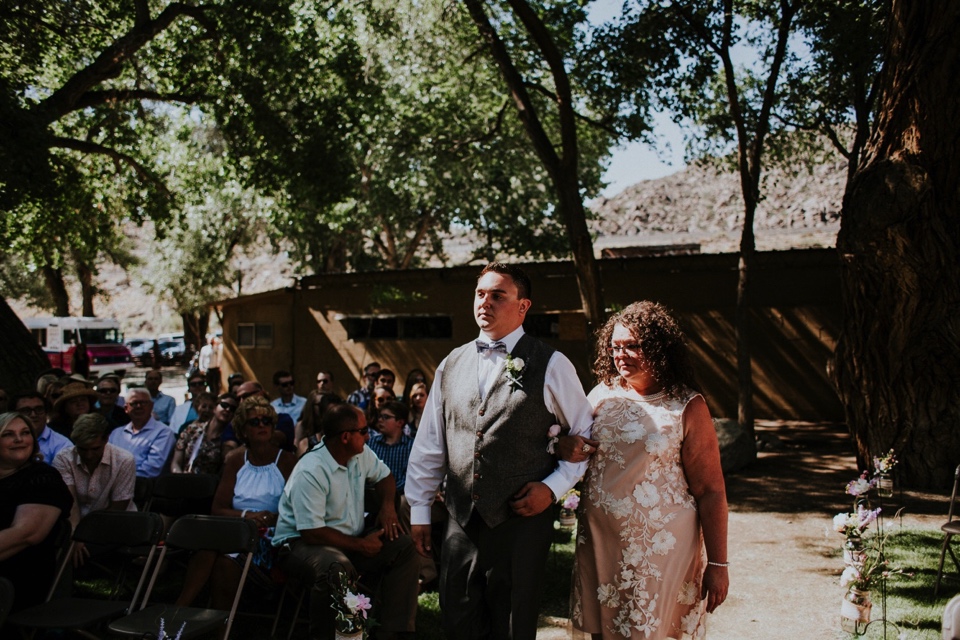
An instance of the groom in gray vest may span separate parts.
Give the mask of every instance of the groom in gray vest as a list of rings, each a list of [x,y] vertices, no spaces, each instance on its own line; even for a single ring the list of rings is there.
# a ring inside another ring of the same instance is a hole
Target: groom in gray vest
[[[522,323],[531,305],[531,282],[520,268],[495,262],[482,269],[475,291],[474,314],[480,329],[479,339],[454,350],[438,367],[407,469],[406,496],[411,505],[412,534],[419,553],[431,556],[430,509],[442,481],[446,477],[445,504],[450,515],[441,551],[440,598],[443,626],[448,638],[535,640],[541,587],[553,529],[551,504],[564,495],[582,475],[586,465],[559,461],[548,451],[549,428],[556,423],[570,428],[571,434],[589,437],[593,412],[571,362],[553,348],[523,333]]]

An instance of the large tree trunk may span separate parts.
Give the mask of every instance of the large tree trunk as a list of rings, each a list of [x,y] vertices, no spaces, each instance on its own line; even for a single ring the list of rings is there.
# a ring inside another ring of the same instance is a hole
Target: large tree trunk
[[[81,286],[82,302],[82,311],[81,315],[85,317],[95,317],[93,302],[97,291],[93,281],[93,270],[81,256],[75,251],[74,256],[75,269]]]
[[[868,144],[865,159],[845,193],[838,247],[841,256],[844,318],[837,350],[836,382],[857,447],[859,464],[866,468],[872,457],[893,447],[901,460],[901,479],[915,488],[944,488],[960,458],[960,393],[956,390],[960,374],[960,86],[960,3],[951,0],[893,1],[877,127]]]
[[[62,269],[48,266],[43,266],[42,270],[44,277],[46,286],[54,301],[55,305],[55,315],[59,317],[67,317],[70,315],[69,306],[69,297],[64,280]]]
[[[0,342],[0,386],[11,396],[16,393],[28,391],[35,388],[35,380],[39,373],[50,367],[48,359],[35,339],[2,297],[0,297],[0,334],[3,338]]]
[[[205,308],[192,313],[181,313],[181,317],[184,334],[184,340],[187,347],[187,358],[191,357],[193,353],[203,347],[206,343],[206,335],[209,325],[209,311]]]

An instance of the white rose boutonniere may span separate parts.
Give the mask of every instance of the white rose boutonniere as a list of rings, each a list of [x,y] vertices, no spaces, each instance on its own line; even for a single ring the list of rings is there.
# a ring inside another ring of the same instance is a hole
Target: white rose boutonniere
[[[522,375],[525,364],[524,360],[521,358],[515,358],[509,354],[506,354],[505,374],[513,389],[522,388]]]

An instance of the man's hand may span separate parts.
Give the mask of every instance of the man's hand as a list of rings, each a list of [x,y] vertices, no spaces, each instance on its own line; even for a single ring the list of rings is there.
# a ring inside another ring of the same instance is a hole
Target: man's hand
[[[599,441],[586,438],[579,435],[561,436],[556,444],[555,449],[559,458],[564,461],[575,463],[585,462],[596,452],[600,444]]]
[[[428,558],[432,558],[432,538],[431,525],[412,525],[411,535],[417,550],[420,555]]]
[[[72,558],[73,566],[76,568],[81,567],[89,557],[90,553],[82,542],[76,542],[73,552]]]
[[[370,533],[360,539],[360,545],[359,552],[366,557],[374,557],[379,553],[383,546],[382,537],[384,533],[383,529],[378,529]]]
[[[392,541],[397,539],[404,533],[398,519],[394,505],[391,503],[385,503],[379,512],[378,517],[378,522],[382,527],[387,538]]]
[[[515,514],[522,516],[533,516],[539,514],[549,507],[554,500],[553,492],[547,485],[542,482],[529,482],[511,499],[510,505]]]

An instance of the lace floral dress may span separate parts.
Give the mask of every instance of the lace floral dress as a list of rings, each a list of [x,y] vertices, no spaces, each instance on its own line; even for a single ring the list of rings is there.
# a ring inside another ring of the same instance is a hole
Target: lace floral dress
[[[584,499],[581,503],[572,596],[572,621],[575,629],[588,633],[602,633],[604,638],[661,639],[697,639],[705,637],[705,602],[700,599],[702,576],[706,561],[696,504],[688,489],[680,457],[683,436],[682,415],[687,403],[698,394],[686,390],[680,399],[661,393],[644,397],[631,389],[597,386],[588,397],[596,410],[592,436],[602,443],[593,456],[585,479]]]

